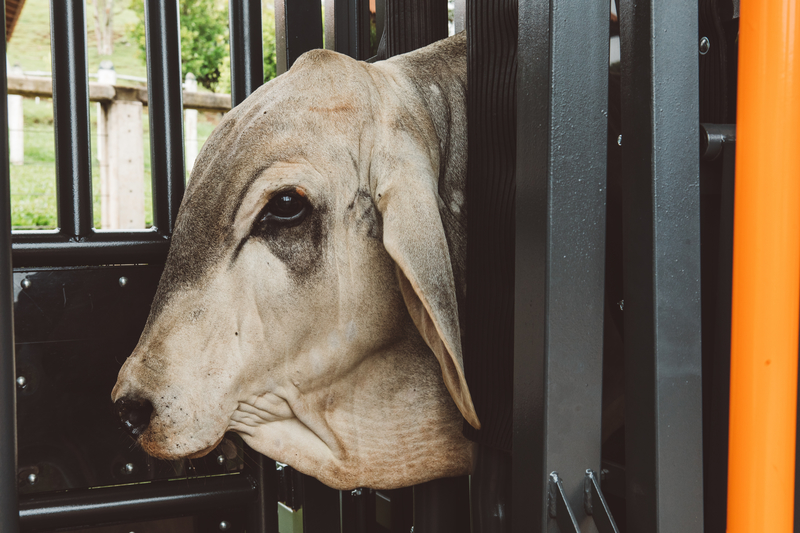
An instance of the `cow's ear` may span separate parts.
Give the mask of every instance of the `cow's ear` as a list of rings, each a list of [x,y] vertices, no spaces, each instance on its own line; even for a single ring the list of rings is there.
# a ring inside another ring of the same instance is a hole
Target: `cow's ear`
[[[435,188],[437,184],[430,171],[416,169],[411,172],[396,173],[382,180],[376,192],[376,202],[383,219],[383,241],[386,249],[397,265],[397,273],[402,293],[409,312],[417,328],[439,361],[445,385],[463,416],[474,428],[479,429],[480,425],[464,375],[456,293],[448,246],[438,207],[439,199]]]

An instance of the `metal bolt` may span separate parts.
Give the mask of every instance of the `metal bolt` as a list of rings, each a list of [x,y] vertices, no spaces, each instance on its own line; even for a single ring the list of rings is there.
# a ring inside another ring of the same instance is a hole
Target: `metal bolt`
[[[28,278],[24,278],[21,282],[21,286],[23,289],[27,289],[31,287],[32,283]]]
[[[133,473],[134,469],[135,468],[133,463],[126,463],[124,467],[124,472],[125,474],[129,474]]]
[[[230,524],[226,521],[221,521],[219,524],[219,530],[224,531],[228,530],[230,528]]]
[[[123,276],[119,278],[119,285],[120,287],[124,287],[126,286],[128,282],[128,278],[124,276]]]
[[[700,39],[699,50],[699,51],[701,55],[705,55],[709,52],[710,48],[710,41],[707,37],[703,37]]]
[[[17,377],[16,381],[18,388],[22,389],[26,388],[27,384],[27,380],[24,376],[20,376],[18,377]]]
[[[356,488],[358,489],[354,489],[351,493],[352,496],[361,496],[362,494],[362,489],[360,488]]]
[[[32,485],[36,483],[38,478],[36,474],[34,473],[32,473],[27,476],[28,483]]]
[[[224,455],[219,455],[217,458],[217,463],[221,466],[225,464],[225,459]]]
[[[617,302],[617,304],[619,307],[620,311],[624,311],[624,299]]]
[[[620,146],[622,146],[622,134],[620,134],[617,139],[617,144]]]

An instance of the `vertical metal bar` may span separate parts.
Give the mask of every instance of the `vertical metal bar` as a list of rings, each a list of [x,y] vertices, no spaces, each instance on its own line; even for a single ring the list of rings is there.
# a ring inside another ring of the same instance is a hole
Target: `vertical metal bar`
[[[230,0],[229,5],[231,89],[232,106],[236,106],[254,91],[263,84],[263,57],[261,0]]]
[[[11,207],[8,150],[8,130],[3,126],[0,130],[0,496],[0,532],[15,533],[19,532],[18,513],[17,470],[16,378],[14,340],[14,310],[11,231]],[[7,84],[6,62],[0,65],[0,84],[4,89],[2,102],[0,102],[0,124],[6,125],[8,117],[6,92]],[[0,49],[4,58],[6,50],[5,26],[3,26],[3,36]],[[1,0],[0,5],[5,8],[5,1]]]
[[[624,301],[626,421],[626,476],[627,526],[632,531],[699,533],[703,525],[700,266],[699,180],[698,14],[696,1],[622,0],[620,17],[621,45]]]
[[[59,227],[64,236],[81,238],[89,235],[93,229],[92,212],[90,131],[85,2],[77,0],[51,0],[51,36],[56,167]]]
[[[761,531],[788,532],[793,530],[795,474],[798,347],[798,329],[800,298],[800,156],[796,148],[800,145],[800,40],[800,0],[764,3],[748,0],[741,2],[741,21],[737,115],[737,139],[734,223],[731,347],[730,424],[727,524],[729,532]]]
[[[438,479],[417,485],[413,487],[414,515],[414,533],[462,533],[470,530],[469,503],[469,490],[468,479],[465,475],[460,477]]]
[[[512,531],[558,531],[554,520],[549,520],[546,506],[548,474],[558,470],[569,502],[583,531],[594,531],[594,525],[583,507],[583,483],[585,468],[599,469],[600,463],[604,286],[606,159],[608,67],[608,5],[601,3],[578,4],[565,0],[520,2],[519,20],[517,96],[516,270],[514,388],[514,462],[512,486]]]
[[[278,500],[277,489],[277,474],[274,461],[260,454],[253,452],[257,456],[252,467],[248,467],[248,471],[255,479],[258,486],[256,500],[249,509],[248,526],[247,530],[262,533],[278,533],[278,523],[277,504]]]
[[[312,0],[275,0],[276,55],[277,59],[277,73],[281,74],[287,71],[300,55],[312,49],[322,48],[323,44],[322,13],[320,2]]]
[[[184,193],[185,181],[182,105],[182,81],[179,13],[177,0],[145,0],[145,19],[147,58],[149,111],[151,139],[151,166],[152,170],[154,225],[160,233],[168,235],[173,231],[178,210]]]
[[[368,59],[370,54],[369,39],[369,2],[365,0],[325,0],[325,45],[326,49],[334,50],[359,60]]]
[[[387,2],[386,11],[385,37],[386,41],[386,57],[391,57],[412,51],[447,37],[447,0],[392,0]]]

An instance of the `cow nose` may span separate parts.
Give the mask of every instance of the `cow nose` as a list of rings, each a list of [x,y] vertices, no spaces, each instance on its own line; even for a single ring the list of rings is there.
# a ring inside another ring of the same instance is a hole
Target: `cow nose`
[[[147,400],[135,400],[123,397],[117,400],[114,405],[117,414],[127,432],[134,437],[138,437],[148,427],[153,409],[151,402]]]

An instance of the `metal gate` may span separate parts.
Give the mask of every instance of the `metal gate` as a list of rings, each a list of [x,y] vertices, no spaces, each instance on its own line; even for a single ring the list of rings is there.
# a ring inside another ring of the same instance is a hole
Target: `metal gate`
[[[455,31],[468,28],[471,108],[470,127],[470,206],[480,197],[482,211],[470,208],[470,223],[492,228],[481,238],[471,229],[469,272],[480,272],[481,286],[469,308],[483,352],[505,360],[513,375],[472,367],[489,392],[505,379],[508,410],[498,431],[507,431],[513,457],[481,444],[472,483],[472,525],[495,512],[484,531],[609,531],[609,508],[597,498],[601,484],[622,531],[697,532],[723,531],[725,467],[715,452],[727,451],[727,428],[702,417],[727,412],[725,342],[701,353],[701,336],[725,338],[729,294],[705,290],[728,273],[733,130],[712,124],[704,128],[703,180],[697,146],[703,91],[698,78],[698,3],[650,0],[618,2],[622,73],[608,88],[609,6],[601,2],[456,0]],[[117,432],[108,397],[117,370],[138,339],[158,281],[185,186],[178,6],[176,0],[145,0],[154,218],[152,230],[100,232],[92,228],[85,3],[81,0],[51,0],[59,230],[10,234],[8,211],[0,217],[0,343],[0,530],[8,533],[116,523],[129,530],[278,532],[301,525],[305,532],[469,532],[470,489],[467,478],[434,481],[411,489],[336,491],[253,452],[233,437],[220,453],[204,461],[169,464],[147,457]],[[230,0],[232,105],[237,105],[262,83],[261,0]],[[612,322],[625,331],[626,412],[623,456],[602,445],[603,364]],[[439,31],[416,13],[447,5],[430,0],[376,0],[383,58],[428,43]],[[319,0],[275,0],[279,73],[307,50],[323,47],[323,23]],[[363,60],[369,59],[368,0],[325,0],[324,46]],[[1,171],[0,210],[10,206],[7,170]],[[701,278],[704,299],[717,301],[715,309],[701,312]],[[718,260],[701,262],[701,230],[704,250]],[[7,150],[1,149],[0,170],[8,168]],[[621,114],[622,123],[608,124],[610,112]],[[0,127],[0,146],[7,146],[6,130]],[[607,168],[622,180],[607,183]],[[723,115],[707,122],[733,122]]]

